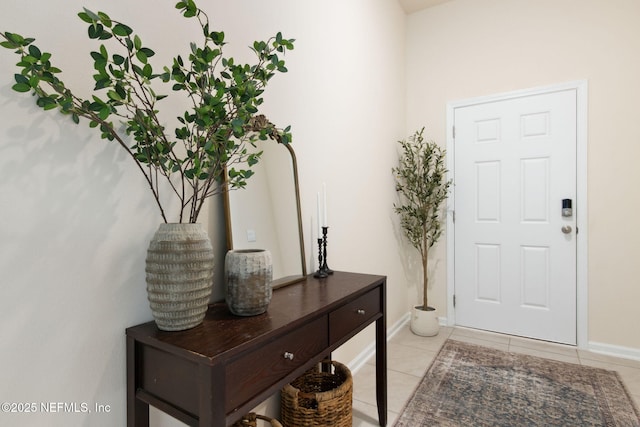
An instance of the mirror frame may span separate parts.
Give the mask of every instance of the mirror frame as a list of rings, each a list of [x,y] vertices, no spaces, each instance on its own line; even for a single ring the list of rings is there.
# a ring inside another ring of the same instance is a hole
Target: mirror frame
[[[301,275],[293,275],[277,278],[272,281],[272,288],[274,289],[285,286],[305,280],[307,275],[303,228],[301,209],[300,193],[299,188],[299,180],[297,166],[297,159],[294,151],[290,144],[281,144],[287,149],[291,157],[294,183],[294,187],[297,215],[299,243],[300,247],[301,269]],[[228,175],[225,167],[224,177],[225,181],[224,185],[227,189],[223,194],[223,198],[225,213],[226,230],[227,250],[233,250],[232,223],[232,212],[229,195],[229,191],[236,191],[228,189]],[[251,178],[247,182],[248,186],[251,182]]]

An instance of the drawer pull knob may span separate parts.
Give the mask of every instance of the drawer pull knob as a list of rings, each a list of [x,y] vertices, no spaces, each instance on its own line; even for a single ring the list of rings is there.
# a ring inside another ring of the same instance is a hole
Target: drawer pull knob
[[[365,310],[363,309],[358,309],[357,312],[357,314],[361,315],[365,315]]]
[[[285,359],[292,360],[294,359],[294,354],[289,352],[285,352],[283,356],[284,356]]]

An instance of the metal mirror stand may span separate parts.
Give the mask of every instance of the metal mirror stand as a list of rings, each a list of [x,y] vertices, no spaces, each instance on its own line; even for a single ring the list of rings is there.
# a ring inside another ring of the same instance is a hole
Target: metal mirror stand
[[[238,236],[242,236],[242,232],[238,228],[242,229],[244,224],[241,218],[251,214],[260,216],[265,210],[262,206],[250,205],[252,199],[248,196],[241,203],[237,199],[242,193],[253,186],[258,188],[260,183],[254,180],[265,179],[257,173],[247,181],[247,188],[224,193],[227,245],[228,250],[239,249],[247,249],[241,246]],[[293,195],[286,195],[295,199],[295,213],[287,212],[290,218],[295,218],[292,222],[297,222],[297,243],[299,247],[300,265],[300,270],[294,274],[287,274],[282,277],[277,277],[274,268],[274,279],[272,283],[273,288],[283,287],[304,280],[307,274],[304,244],[303,229],[296,155],[290,144],[276,144],[277,146],[284,145],[288,151],[290,157],[293,182]],[[258,165],[269,167],[265,157],[269,153],[266,149]],[[282,221],[286,221],[287,216],[278,211],[277,217]],[[267,230],[277,234],[278,227],[271,227],[275,230]],[[296,224],[283,224],[293,228]],[[278,246],[282,241],[276,243],[272,242],[273,246]],[[272,250],[276,248],[262,247],[262,249]],[[234,245],[234,233],[236,237],[236,245]],[[282,244],[292,245],[291,241]],[[275,254],[272,254],[276,263]],[[283,188],[279,184],[277,188]],[[248,234],[250,230],[244,230]],[[276,206],[277,209],[283,206]],[[248,224],[252,223],[250,219]],[[234,221],[236,224],[234,230]]]

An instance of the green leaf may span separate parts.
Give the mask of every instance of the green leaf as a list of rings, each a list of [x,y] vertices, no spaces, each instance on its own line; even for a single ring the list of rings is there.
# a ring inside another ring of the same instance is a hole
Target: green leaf
[[[36,102],[37,105],[42,108],[46,110],[49,110],[57,107],[57,104],[55,100],[51,97],[43,96],[45,97],[39,97]]]
[[[16,82],[19,83],[24,83],[29,84],[29,78],[21,74],[15,74],[14,77]]]
[[[155,55],[155,52],[149,48],[143,47],[139,49],[141,50],[140,51],[144,52],[145,56],[146,54],[147,58],[149,58]]]
[[[93,39],[97,39],[101,38],[104,32],[104,27],[100,24],[93,24],[88,27],[88,34],[89,38]]]
[[[126,92],[122,85],[119,83],[118,82],[115,86],[115,89],[117,93],[121,99],[125,99],[126,97]]]
[[[28,92],[31,90],[31,86],[27,83],[18,83],[14,85],[13,84],[12,89],[15,91],[25,93],[23,92]]]
[[[89,17],[91,21],[88,22],[90,23],[101,20],[100,19],[100,17],[95,13],[86,8],[83,8],[85,15]]]
[[[150,64],[146,64],[143,68],[143,76],[147,78],[151,78],[153,73],[152,68]]]
[[[111,112],[111,110],[108,106],[104,106],[99,112],[99,115],[100,119],[105,120],[108,118]]]
[[[114,54],[112,58],[113,58],[113,62],[117,65],[122,65],[125,61],[125,57],[121,56],[123,55]]]
[[[131,28],[123,24],[119,23],[114,26],[112,30],[115,35],[123,37],[129,36],[133,31]]]
[[[94,59],[95,63],[101,64],[105,64],[106,62],[106,58],[105,58],[98,52],[97,52],[94,51],[90,53],[91,57]]]
[[[185,2],[183,2],[184,4],[183,10],[184,8],[183,16],[188,18],[189,17],[193,17],[197,15],[198,11],[197,7],[194,2],[193,0],[188,0]]]
[[[109,56],[105,46],[104,45],[100,45],[100,53],[106,62],[106,59],[107,61]]]
[[[215,44],[219,46],[224,45],[224,40],[225,36],[224,32],[215,32],[215,31],[210,34],[210,36],[214,43]]]
[[[79,12],[78,15],[80,18],[82,20],[87,23],[92,24],[93,22],[92,18],[85,12]]]
[[[136,52],[136,56],[138,60],[144,64],[146,64],[148,61],[147,56],[142,50]]]
[[[34,89],[38,87],[40,81],[40,77],[37,75],[33,75],[29,80],[29,85]]]
[[[14,33],[6,32],[4,33],[8,40],[19,45],[22,45],[24,41],[24,39],[21,35]]]
[[[107,94],[110,99],[120,102],[124,99],[115,91],[111,90],[110,92],[109,90]],[[102,109],[100,115],[102,116]]]
[[[139,66],[134,64],[133,66],[132,64],[132,68],[135,74],[142,76],[144,75],[142,70]]]
[[[142,42],[139,36],[138,35],[134,35],[134,46],[136,50],[139,50],[142,46]]]
[[[105,26],[109,28],[112,26],[112,22],[109,16],[103,12],[98,12],[98,15],[101,21]]]
[[[49,110],[53,109],[57,107],[57,104],[54,102],[47,102],[42,108],[45,110]]]
[[[32,56],[37,59],[40,59],[42,55],[42,54],[38,47],[34,45],[30,45],[28,49],[31,56]]]

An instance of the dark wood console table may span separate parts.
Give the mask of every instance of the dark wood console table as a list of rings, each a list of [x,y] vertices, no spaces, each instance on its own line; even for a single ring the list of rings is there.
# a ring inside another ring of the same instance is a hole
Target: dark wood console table
[[[301,282],[275,290],[267,313],[252,317],[238,317],[231,314],[224,303],[211,304],[203,324],[189,330],[178,332],[162,332],[152,322],[127,328],[127,426],[149,426],[149,404],[192,426],[228,427],[263,401],[310,368],[371,323],[376,322],[376,392],[380,425],[385,426],[387,421],[386,330],[386,277],[342,272],[336,272],[325,279],[315,279],[311,276]]]

